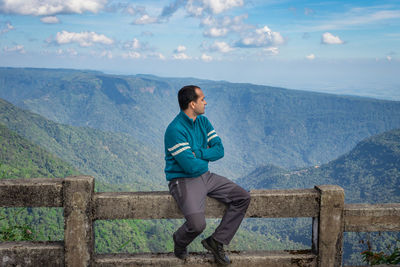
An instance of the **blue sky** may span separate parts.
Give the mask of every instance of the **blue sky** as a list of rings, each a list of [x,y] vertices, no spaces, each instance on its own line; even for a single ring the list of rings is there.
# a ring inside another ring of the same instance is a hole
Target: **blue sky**
[[[343,94],[351,94],[389,99],[400,100],[400,0],[362,1],[218,0],[127,1],[113,0],[0,0],[0,66],[93,69],[109,73],[124,74],[144,73],[170,77],[191,77],[261,84],[297,89]]]

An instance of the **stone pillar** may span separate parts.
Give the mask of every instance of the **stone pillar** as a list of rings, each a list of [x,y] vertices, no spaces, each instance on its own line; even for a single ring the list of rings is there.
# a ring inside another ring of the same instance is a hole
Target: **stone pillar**
[[[69,177],[64,180],[63,192],[64,206],[64,244],[65,266],[77,267],[90,266],[92,261],[93,249],[93,242],[92,205],[92,198],[94,190],[94,178],[87,176],[77,176],[75,177]]]
[[[314,187],[320,192],[320,210],[318,219],[313,220],[319,225],[314,227],[313,228],[313,239],[315,239],[317,244],[316,252],[318,253],[318,266],[323,267],[337,267],[342,265],[343,232],[344,228],[344,219],[343,215],[344,211],[344,191],[342,187],[331,185],[322,185]],[[317,227],[318,228],[317,233],[315,233]]]

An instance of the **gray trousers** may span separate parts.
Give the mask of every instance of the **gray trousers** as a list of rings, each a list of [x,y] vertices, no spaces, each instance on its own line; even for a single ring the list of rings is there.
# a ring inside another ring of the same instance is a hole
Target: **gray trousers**
[[[219,225],[216,229],[212,236],[216,240],[221,243],[228,245],[232,239],[240,225],[244,217],[250,202],[250,193],[225,177],[209,172],[209,171],[198,177],[192,178],[178,178],[174,179],[169,182],[169,191],[176,201],[186,220],[186,222],[174,233],[176,242],[180,247],[185,247],[191,243],[198,235],[202,233],[206,226],[205,213],[205,206],[206,196],[214,198],[226,204],[227,208],[225,213]]]

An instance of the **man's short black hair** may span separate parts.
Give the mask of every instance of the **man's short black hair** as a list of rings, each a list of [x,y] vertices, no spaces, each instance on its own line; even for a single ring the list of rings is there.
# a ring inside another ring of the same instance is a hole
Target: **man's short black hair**
[[[200,89],[200,87],[193,85],[188,85],[181,88],[178,93],[178,99],[179,105],[181,110],[185,110],[187,109],[190,102],[193,101],[197,101],[198,97],[195,90],[196,88]]]

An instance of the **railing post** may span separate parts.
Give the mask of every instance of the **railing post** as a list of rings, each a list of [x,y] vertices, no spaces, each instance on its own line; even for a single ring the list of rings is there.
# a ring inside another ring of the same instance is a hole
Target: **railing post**
[[[90,266],[92,262],[93,250],[93,246],[92,207],[92,200],[94,189],[94,178],[89,176],[79,176],[75,177],[69,177],[64,180],[63,192],[64,198],[64,220],[65,224],[64,228],[64,244],[65,266],[77,267]]]
[[[342,265],[343,232],[344,228],[344,221],[343,217],[344,207],[344,191],[342,187],[331,185],[322,185],[314,187],[320,192],[320,208],[319,217],[314,220],[313,235],[313,239],[316,243],[314,245],[314,249],[318,254],[318,266],[323,267],[337,267]],[[315,231],[319,231],[316,234]],[[315,248],[316,244],[317,248]]]

